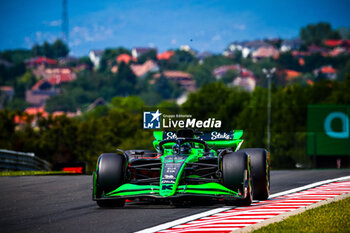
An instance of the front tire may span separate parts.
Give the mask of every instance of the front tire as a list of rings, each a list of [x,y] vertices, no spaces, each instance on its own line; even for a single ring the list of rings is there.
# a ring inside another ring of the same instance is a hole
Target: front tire
[[[104,195],[116,189],[124,183],[125,174],[126,166],[126,161],[125,157],[119,154],[113,153],[105,153],[101,154],[98,160],[98,167],[96,173],[96,197],[100,198]],[[116,199],[110,200],[98,200],[97,203],[100,207],[123,207],[125,203],[125,199]]]
[[[246,153],[242,152],[233,152],[224,155],[222,159],[222,165],[223,185],[228,188],[234,191],[241,193],[241,195],[244,195],[244,199],[238,200],[226,200],[226,204],[231,205],[240,205],[238,206],[246,205],[250,205],[252,201],[252,192],[250,164],[249,157]]]
[[[259,200],[264,200],[268,199],[270,192],[270,170],[268,157],[268,153],[265,149],[261,148],[249,148],[245,149],[242,149],[238,151],[247,153],[250,157],[252,169],[253,188],[254,192],[253,193],[254,199]]]

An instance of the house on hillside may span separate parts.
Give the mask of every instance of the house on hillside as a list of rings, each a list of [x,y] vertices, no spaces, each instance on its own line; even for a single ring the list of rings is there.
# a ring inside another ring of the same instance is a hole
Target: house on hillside
[[[13,99],[15,92],[13,87],[11,86],[0,86],[0,93],[3,93],[10,102]]]
[[[157,63],[156,63],[152,60],[148,60],[142,64],[131,64],[130,67],[133,72],[137,77],[142,78],[146,76],[148,72],[157,72],[159,71],[159,67],[158,67]]]
[[[298,77],[300,77],[302,73],[299,72],[294,70],[290,70],[286,69],[287,70],[283,70],[283,74],[285,78],[286,81],[290,81]]]
[[[214,55],[212,54],[214,53],[208,52],[199,52],[196,56],[197,60],[198,58],[199,64],[203,64],[204,60],[209,57]]]
[[[221,79],[228,71],[233,70],[231,71],[236,71],[238,73],[240,72],[242,68],[241,65],[237,64],[235,65],[229,65],[221,66],[216,68],[212,71],[212,75],[217,79]]]
[[[40,57],[36,57],[25,60],[25,64],[27,68],[33,68],[41,66],[44,67],[49,67],[56,66],[58,64],[57,60],[48,58],[41,56]]]
[[[240,76],[236,78],[233,81],[232,85],[238,87],[239,87],[244,90],[248,92],[253,92],[256,86],[256,82],[257,82],[256,78],[252,77],[240,77]]]
[[[175,53],[176,52],[169,50],[171,51],[166,51],[162,53],[158,54],[157,55],[157,59],[160,60],[169,60]]]
[[[255,41],[251,41],[235,42],[231,43],[228,48],[227,52],[229,52],[233,54],[237,51],[239,51],[241,52],[243,57],[246,58],[250,55],[255,51],[262,47],[272,47],[270,44],[260,40],[253,40]]]
[[[221,79],[227,72],[231,70],[236,71],[237,74],[242,77],[254,77],[254,76],[253,72],[243,67],[239,64],[234,64],[236,65],[230,65],[222,66],[218,67],[213,70],[212,75],[217,79]]]
[[[252,55],[253,60],[257,61],[258,60],[271,57],[275,59],[277,59],[279,55],[279,51],[272,46],[266,47],[262,46],[253,52]]]
[[[327,40],[324,40],[323,44],[329,47],[341,47],[346,49],[350,49],[350,40],[336,40],[331,39]]]
[[[172,81],[178,84],[182,87],[187,91],[191,92],[195,91],[196,87],[196,83],[191,74],[180,71],[172,71],[168,70],[161,73],[158,73],[153,76],[155,78],[153,79],[158,79],[162,76],[166,77],[167,79]]]
[[[33,69],[33,73],[36,77],[44,79],[54,79],[57,81],[54,83],[59,84],[64,82],[68,82],[73,81],[77,78],[75,71],[74,73],[71,68],[63,67],[65,68],[59,67],[61,68],[44,68],[40,67],[34,70]]]
[[[102,50],[91,50],[89,53],[89,57],[94,66],[95,70],[96,69],[99,67],[102,56],[104,51]]]
[[[78,58],[71,56],[66,56],[68,57],[63,57],[58,59],[58,63],[62,66],[67,66],[71,63],[76,63],[80,60]]]
[[[319,76],[324,77],[330,80],[335,80],[337,75],[337,70],[332,67],[333,66],[327,65],[329,66],[323,66],[319,68],[314,70],[313,73],[315,76]]]
[[[281,44],[280,49],[281,52],[286,52],[290,51],[299,50],[301,46],[303,43],[304,42],[300,39],[292,39],[288,40],[284,40]]]
[[[128,64],[133,61],[134,62],[137,60],[128,54],[124,53],[116,57],[116,60],[117,64],[121,64],[119,63],[124,62],[126,64]]]
[[[131,52],[132,53],[132,57],[136,59],[143,55],[143,54],[147,53],[151,51],[155,51],[156,55],[157,54],[157,50],[156,48],[146,47],[134,47]]]
[[[37,125],[39,117],[38,116],[45,118],[49,117],[49,113],[45,111],[45,105],[38,107],[29,107],[24,110],[23,115],[15,115],[14,120],[14,122],[18,125],[23,125],[29,120],[31,120],[31,123],[32,127],[38,126]],[[65,115],[68,117],[75,117],[81,115],[81,112],[78,108],[77,112],[69,112],[57,111],[52,113],[52,117],[54,118],[60,116]],[[27,117],[29,116],[30,118]]]
[[[328,50],[325,48],[318,46],[314,44],[313,44],[309,46],[308,47],[308,51],[311,53],[320,53],[324,56],[328,56],[327,55]]]
[[[25,96],[26,101],[34,107],[39,107],[45,105],[47,99],[51,97],[59,94],[59,90],[54,88],[54,84],[53,84],[47,79],[43,79],[39,81],[31,88],[32,89],[26,91],[26,98]]]

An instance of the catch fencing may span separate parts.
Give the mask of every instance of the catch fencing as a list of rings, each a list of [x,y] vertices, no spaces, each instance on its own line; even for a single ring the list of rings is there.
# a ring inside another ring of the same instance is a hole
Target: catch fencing
[[[35,156],[35,154],[33,153],[29,153],[12,151],[8,150],[0,149],[0,170],[20,171],[25,170],[33,171],[38,170],[42,170],[40,171],[47,170],[51,170],[51,164],[48,162]]]

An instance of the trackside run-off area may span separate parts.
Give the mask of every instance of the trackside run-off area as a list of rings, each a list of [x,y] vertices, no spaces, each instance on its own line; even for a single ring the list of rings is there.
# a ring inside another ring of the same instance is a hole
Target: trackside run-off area
[[[198,218],[193,220],[182,223],[180,223],[182,219],[140,231],[137,233],[151,232],[176,233],[191,232],[229,232],[241,229],[248,226],[259,223],[278,216],[285,213],[294,211],[328,199],[333,198],[346,193],[350,193],[350,176],[342,178],[320,182],[284,192],[275,194],[270,196],[269,200],[263,201],[255,202],[250,206],[222,209],[220,212],[207,216],[203,213],[204,217],[198,217],[201,215],[197,215]]]

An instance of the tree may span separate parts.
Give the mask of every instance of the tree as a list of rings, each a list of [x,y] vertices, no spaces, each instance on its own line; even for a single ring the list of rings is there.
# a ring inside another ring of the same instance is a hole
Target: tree
[[[131,95],[136,93],[135,87],[137,82],[137,78],[133,72],[130,68],[130,66],[125,64],[123,61],[118,67],[118,71],[117,75],[113,76],[112,79],[112,85],[116,92],[115,95],[122,96],[126,96]]]
[[[130,49],[129,51],[128,49],[121,47],[118,48],[109,48],[105,49],[102,55],[100,63],[99,70],[101,72],[109,71],[108,67],[109,68],[111,67],[112,63],[115,63],[115,58],[121,54],[127,54],[131,55]]]
[[[212,75],[211,73],[211,69],[207,66],[205,65],[201,65],[197,64],[199,65],[192,65],[187,68],[186,72],[192,74],[196,82],[196,86],[199,87],[204,86],[202,85],[208,84],[215,81],[215,79]]]
[[[129,96],[125,97],[114,97],[111,102],[112,106],[115,108],[121,109],[125,111],[134,113],[139,112],[140,112],[145,105],[145,104],[140,97],[132,96]]]
[[[169,70],[186,70],[188,66],[197,64],[198,62],[194,55],[189,52],[181,50],[176,50],[174,54],[169,60],[165,62],[165,61],[160,62],[160,68],[164,70],[168,69]]]
[[[277,64],[279,65],[279,68],[285,69],[289,69],[293,70],[300,71],[301,68],[297,59],[290,53],[292,52],[286,52],[284,53],[280,53],[280,54],[277,60]]]
[[[138,58],[138,62],[139,64],[143,64],[144,62],[148,60],[152,60],[156,61],[157,59],[157,51],[154,49],[152,49],[147,52],[143,54]]]
[[[231,84],[235,78],[239,75],[237,71],[233,70],[228,70],[223,76],[221,79],[222,82],[226,84]]]
[[[61,39],[57,39],[53,44],[51,44],[46,41],[41,45],[35,44],[32,48],[32,55],[35,56],[45,56],[49,58],[58,58],[65,57],[68,55],[69,51],[68,47]]]
[[[346,28],[347,27],[340,27],[342,28],[338,28],[338,30],[337,30],[343,40],[344,39],[349,40],[350,38],[350,27]]]
[[[52,44],[51,48],[53,55],[54,58],[59,58],[68,56],[69,50],[67,46],[62,40],[58,39]]]
[[[77,108],[77,105],[74,99],[69,95],[61,95],[57,96],[54,96],[50,98],[46,101],[45,110],[51,113],[56,111],[75,112]]]
[[[322,45],[323,41],[326,39],[341,39],[340,35],[337,31],[333,30],[330,24],[323,22],[319,22],[321,23],[314,24],[310,24],[305,27],[302,27],[300,32],[300,36],[303,41],[308,45],[314,44],[317,45]]]
[[[154,85],[154,88],[155,92],[159,94],[162,98],[163,99],[168,99],[172,97],[172,91],[173,93],[171,82],[163,75],[161,75],[156,81]]]
[[[42,46],[42,55],[43,55],[49,58],[54,58],[54,53],[50,44],[46,41],[45,41]]]
[[[0,148],[5,149],[12,149],[13,141],[15,133],[15,126],[16,126],[13,120],[14,116],[14,113],[7,110],[1,110],[0,113]]]

